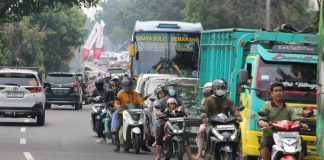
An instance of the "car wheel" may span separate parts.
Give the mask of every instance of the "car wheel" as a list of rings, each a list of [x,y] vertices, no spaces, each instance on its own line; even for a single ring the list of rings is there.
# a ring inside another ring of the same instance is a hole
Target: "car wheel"
[[[82,101],[80,105],[79,106],[80,111],[81,110],[83,106]]]
[[[45,109],[51,109],[51,104],[47,103],[45,105]]]
[[[78,103],[74,105],[75,109],[75,110],[79,110],[80,108],[80,104]]]
[[[43,113],[37,116],[37,122],[36,122],[38,126],[44,126],[45,122],[45,112],[43,112]]]

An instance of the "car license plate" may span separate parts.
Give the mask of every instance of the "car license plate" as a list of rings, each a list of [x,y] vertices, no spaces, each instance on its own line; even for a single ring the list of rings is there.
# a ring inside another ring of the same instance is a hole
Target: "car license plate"
[[[12,91],[8,91],[7,93],[7,97],[10,98],[20,98],[24,97],[24,92]]]
[[[217,125],[216,128],[220,130],[234,130],[235,128],[235,126],[233,125]]]
[[[53,93],[56,95],[66,95],[67,94],[67,90],[59,89],[55,89],[57,90],[53,90]]]

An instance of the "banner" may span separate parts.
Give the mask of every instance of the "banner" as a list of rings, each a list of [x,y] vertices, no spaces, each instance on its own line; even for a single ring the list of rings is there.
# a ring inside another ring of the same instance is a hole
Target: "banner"
[[[98,36],[98,30],[100,26],[98,22],[96,22],[86,41],[84,45],[84,60],[87,60],[89,57],[90,49],[91,51],[92,47],[96,41]]]
[[[100,59],[103,45],[103,40],[104,36],[103,35],[103,31],[105,24],[101,19],[100,25],[97,26],[97,29],[98,33],[95,46],[94,55],[95,58]]]

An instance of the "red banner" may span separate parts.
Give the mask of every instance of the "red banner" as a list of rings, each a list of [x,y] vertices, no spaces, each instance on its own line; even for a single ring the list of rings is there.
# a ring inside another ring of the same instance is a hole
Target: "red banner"
[[[102,48],[95,48],[94,53],[94,58],[99,59],[100,59],[102,50]]]
[[[83,59],[86,60],[90,57],[89,56],[90,50],[86,49],[84,49],[84,55]]]

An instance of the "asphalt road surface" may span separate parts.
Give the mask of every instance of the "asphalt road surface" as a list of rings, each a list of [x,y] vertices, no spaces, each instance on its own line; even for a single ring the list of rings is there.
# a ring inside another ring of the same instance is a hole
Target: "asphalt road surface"
[[[57,106],[53,105],[52,110],[46,110],[46,119],[45,126],[36,126],[34,119],[22,118],[0,118],[0,159],[3,160],[131,160],[150,160],[154,159],[154,153],[146,153],[142,152],[139,154],[121,152],[117,153],[113,152],[114,145],[110,143],[104,144],[97,144],[96,142],[97,138],[94,132],[92,131],[90,123],[90,106],[83,106],[83,110],[76,111],[70,106]]]

